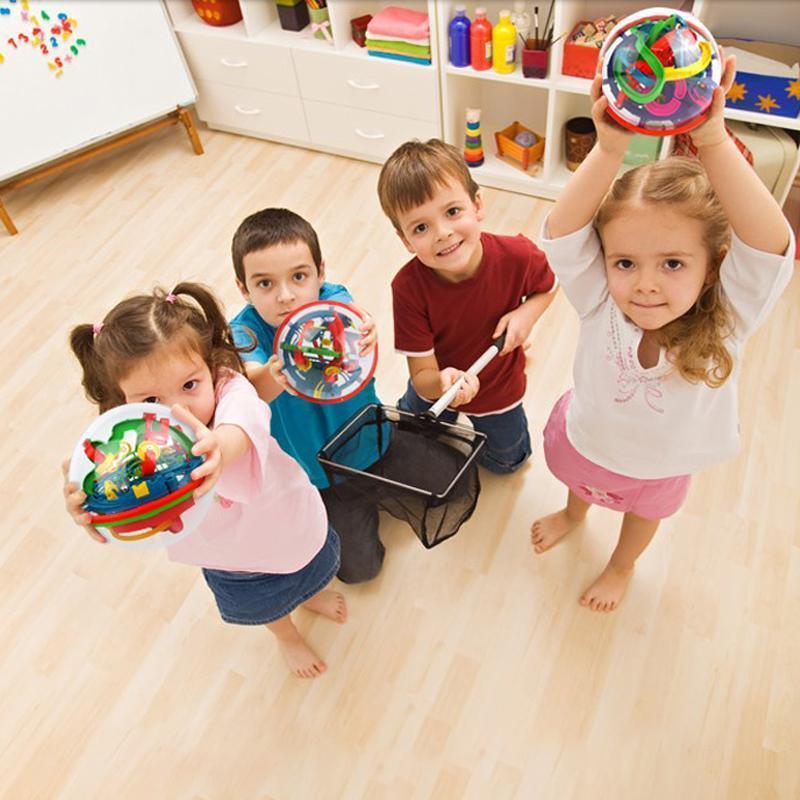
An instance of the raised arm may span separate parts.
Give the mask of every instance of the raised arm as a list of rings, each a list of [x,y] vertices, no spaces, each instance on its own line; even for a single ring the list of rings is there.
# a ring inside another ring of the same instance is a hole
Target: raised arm
[[[788,229],[781,208],[725,131],[723,114],[726,94],[735,76],[735,56],[726,57],[721,86],[715,90],[708,120],[690,134],[697,149],[700,160],[738,238],[750,246],[761,251],[776,254],[784,254],[789,240]]]
[[[601,92],[601,78],[596,76],[591,86],[592,116],[597,132],[597,142],[587,157],[579,166],[559,196],[548,218],[548,233],[550,238],[559,238],[580,229],[591,221],[606,193],[616,178],[632,134],[612,120],[606,113],[608,102]]]

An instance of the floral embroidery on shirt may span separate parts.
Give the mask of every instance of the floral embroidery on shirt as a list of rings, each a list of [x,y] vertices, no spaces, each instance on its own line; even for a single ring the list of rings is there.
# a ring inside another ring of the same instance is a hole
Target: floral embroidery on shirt
[[[234,503],[230,500],[219,495],[215,493],[214,496],[214,501],[220,504],[222,508],[226,509],[231,507]]]
[[[623,343],[616,307],[611,307],[609,315],[609,324],[607,333],[610,343],[606,349],[606,359],[613,362],[617,369],[617,392],[615,402],[626,403],[635,398],[641,388],[644,401],[651,410],[658,413],[664,413],[664,409],[658,404],[663,395],[660,387],[666,377],[666,371],[655,374],[643,372],[633,347]]]
[[[578,488],[593,502],[604,505],[614,505],[623,502],[623,497],[612,492],[608,492],[602,489],[595,487],[591,487],[581,483]]]

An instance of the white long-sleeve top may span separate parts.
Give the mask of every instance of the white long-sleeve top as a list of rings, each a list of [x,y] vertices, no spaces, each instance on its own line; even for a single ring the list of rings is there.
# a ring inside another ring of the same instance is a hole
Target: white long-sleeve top
[[[704,383],[694,384],[682,378],[667,359],[664,347],[654,368],[642,368],[637,353],[643,332],[624,315],[609,294],[601,243],[591,223],[577,231],[556,239],[549,238],[546,219],[540,243],[565,293],[580,317],[580,334],[573,367],[574,389],[567,415],[567,436],[574,447],[586,458],[607,469],[628,476],[649,479],[694,473],[736,454],[740,444],[737,402],[738,368],[744,341],[767,317],[791,278],[796,244],[790,228],[790,243],[784,255],[766,254],[747,245],[732,234],[732,244],[720,268],[720,283],[734,313],[735,332],[725,341],[734,361],[733,373],[720,388],[710,388]]]

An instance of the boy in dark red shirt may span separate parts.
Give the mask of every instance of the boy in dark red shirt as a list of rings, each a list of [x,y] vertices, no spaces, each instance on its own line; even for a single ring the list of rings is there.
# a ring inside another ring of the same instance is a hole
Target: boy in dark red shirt
[[[522,405],[526,384],[523,345],[532,328],[554,297],[555,279],[544,254],[525,236],[509,237],[480,232],[484,211],[482,197],[458,149],[433,138],[425,143],[414,140],[401,145],[383,165],[378,186],[381,205],[409,252],[416,256],[397,273],[392,283],[396,351],[407,357],[410,374],[409,387],[397,406],[416,413],[424,410],[443,394],[502,332],[507,333],[503,350],[477,377],[468,375],[450,407],[467,413],[476,429],[487,434],[488,440],[480,463],[497,474],[515,471],[531,454],[527,421]],[[440,418],[454,421],[457,412],[448,410]]]

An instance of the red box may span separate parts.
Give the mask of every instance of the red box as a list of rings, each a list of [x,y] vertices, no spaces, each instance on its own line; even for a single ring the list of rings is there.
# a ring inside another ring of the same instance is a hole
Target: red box
[[[351,22],[351,29],[353,40],[361,47],[366,47],[366,37],[367,27],[373,16],[368,14],[352,19]]]
[[[597,68],[600,50],[595,44],[588,45],[573,43],[572,38],[576,32],[591,22],[582,20],[573,29],[563,49],[562,74],[591,79],[594,78]]]

